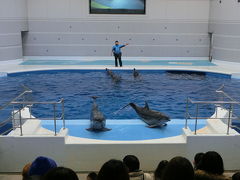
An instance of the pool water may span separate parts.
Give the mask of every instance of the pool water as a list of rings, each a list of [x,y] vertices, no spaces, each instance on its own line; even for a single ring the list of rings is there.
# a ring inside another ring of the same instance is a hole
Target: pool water
[[[54,70],[50,71],[41,71],[17,73],[10,74],[6,77],[0,78],[0,103],[2,104],[17,96],[22,90],[21,85],[23,84],[33,90],[32,95],[28,99],[32,101],[57,101],[64,97],[65,103],[65,119],[68,121],[75,119],[79,121],[89,119],[91,111],[92,101],[91,96],[99,96],[97,103],[100,109],[107,119],[112,119],[121,120],[126,119],[130,120],[139,118],[135,111],[129,107],[119,111],[118,110],[130,102],[134,102],[140,106],[144,106],[145,101],[147,101],[151,109],[163,112],[169,116],[173,121],[169,123],[181,121],[182,125],[185,118],[186,100],[188,96],[196,100],[219,100],[220,97],[214,91],[225,83],[225,91],[238,100],[240,92],[240,79],[233,79],[228,75],[212,73],[206,73],[182,71],[140,70],[140,78],[134,78],[131,70],[125,70],[113,71],[123,79],[119,82],[115,82],[106,74],[105,70]],[[53,117],[52,106],[34,105],[32,108],[33,116],[40,118]],[[206,105],[200,107],[199,116],[208,117],[214,113],[214,106]],[[165,129],[170,131],[170,125],[159,130],[154,130],[163,132]],[[189,108],[192,113],[196,112],[194,106]],[[60,116],[61,107],[58,107],[57,115]],[[81,127],[70,126],[72,129]],[[112,131],[105,134],[114,133]],[[109,125],[111,129],[111,123]],[[85,129],[85,126],[81,128]]]

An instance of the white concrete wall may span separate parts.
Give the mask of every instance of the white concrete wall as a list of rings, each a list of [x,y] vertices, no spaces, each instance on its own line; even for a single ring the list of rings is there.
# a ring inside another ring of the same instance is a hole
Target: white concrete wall
[[[77,139],[68,140],[68,137],[40,136],[22,136],[24,137],[16,136],[0,137],[0,159],[1,157],[0,166],[0,172],[20,172],[23,166],[40,155],[50,157],[56,160],[59,166],[64,166],[69,167],[77,171],[98,171],[103,163],[112,158],[121,159],[128,154],[134,154],[139,157],[142,164],[141,166],[143,170],[152,171],[155,169],[160,161],[165,159],[169,160],[176,156],[183,156],[192,161],[194,156],[197,152],[206,152],[211,150],[219,152],[222,156],[224,160],[226,170],[237,170],[240,168],[239,155],[240,152],[239,135],[231,135],[227,136],[222,134],[202,135],[197,136],[190,133],[187,136],[185,142],[178,142],[178,138],[182,139],[182,137],[157,140],[150,142],[123,142],[117,143],[109,141],[107,142],[99,142],[91,143],[91,141]]]
[[[209,31],[213,32],[214,34],[213,45],[213,58],[218,60],[222,60],[234,62],[240,62],[240,3],[236,0],[222,0],[220,4],[220,0],[211,0],[210,3],[210,20]]]
[[[22,57],[21,39],[20,32],[28,29],[26,17],[29,17],[30,30],[29,34],[24,41],[25,46],[24,53],[26,55],[96,55],[108,56],[110,47],[113,41],[117,39],[124,42],[128,42],[132,45],[125,49],[124,55],[129,56],[178,56],[182,57],[187,56],[208,56],[208,21],[210,18],[209,31],[214,33],[213,59],[240,62],[240,13],[240,4],[235,0],[216,0],[148,0],[147,3],[146,15],[90,15],[88,12],[89,0],[0,0],[0,60],[6,60],[20,58]]]
[[[22,46],[21,35],[21,31],[26,31],[27,29],[27,1],[25,0],[0,0],[0,60],[10,60],[15,59],[22,58]]]
[[[29,33],[24,42],[24,54],[33,56],[36,55],[63,55],[68,56],[72,55],[83,56],[109,56],[113,42],[117,39],[123,42],[129,42],[130,46],[124,50],[124,55],[129,56],[160,56],[203,57],[208,56],[208,46],[209,48],[208,35],[209,0],[147,0],[146,9],[146,15],[97,15],[89,14],[89,0],[28,0]]]
[[[115,20],[118,19],[123,19],[127,20],[132,19],[132,20],[141,19],[151,19],[174,20],[178,19],[183,20],[193,20],[207,21],[209,17],[209,0],[157,0],[146,0],[146,15],[99,15],[89,14],[89,0],[32,0],[28,0],[28,15],[29,19],[59,19],[63,18],[65,19],[69,18],[80,19],[106,19],[106,18]]]

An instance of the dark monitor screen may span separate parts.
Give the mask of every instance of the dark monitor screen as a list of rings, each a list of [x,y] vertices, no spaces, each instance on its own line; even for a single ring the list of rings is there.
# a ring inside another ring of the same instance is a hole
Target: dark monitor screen
[[[145,0],[89,0],[90,10],[90,14],[145,14],[146,4]]]

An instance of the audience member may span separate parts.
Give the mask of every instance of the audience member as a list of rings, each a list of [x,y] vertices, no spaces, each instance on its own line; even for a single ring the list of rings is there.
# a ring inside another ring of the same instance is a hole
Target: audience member
[[[232,180],[240,180],[240,172],[236,172],[236,173],[232,175]]]
[[[139,160],[136,156],[132,155],[128,155],[124,157],[123,162],[127,167],[128,168],[129,176],[130,180],[151,180],[152,178],[150,174],[146,173],[145,173],[141,170],[140,169],[140,164]]]
[[[45,180],[78,180],[78,177],[76,173],[71,169],[63,167],[56,167],[52,169],[45,174],[44,179]]]
[[[199,180],[203,179],[210,180],[222,180],[229,179],[229,178],[223,175],[224,171],[224,166],[222,157],[217,152],[213,151],[208,151],[210,152],[205,153],[202,158],[199,164],[198,165],[198,170],[195,171],[195,180]]]
[[[28,175],[31,176],[32,179],[41,179],[41,177],[42,177],[50,170],[56,167],[57,167],[57,165],[55,161],[49,158],[40,156],[38,157],[32,162],[28,172]]]
[[[199,165],[199,169],[204,171],[208,173],[220,175],[222,175],[224,171],[223,159],[222,158],[217,152],[213,151],[208,151],[210,152],[205,153],[203,156],[201,161]]]
[[[116,160],[112,159],[103,164],[103,165],[100,170],[97,177],[97,180],[129,180],[128,170],[126,166],[122,161],[118,160]]]
[[[87,180],[97,180],[97,174],[94,172],[90,172],[87,176]]]
[[[161,178],[161,180],[193,180],[194,178],[194,172],[193,167],[189,160],[183,157],[176,157],[172,159],[171,159],[167,165],[165,169]]]
[[[205,153],[202,152],[198,153],[195,155],[193,165],[194,165],[194,169],[197,170],[202,158],[204,154]]]
[[[168,161],[167,160],[164,160],[160,161],[160,162],[157,167],[155,171],[154,172],[154,179],[157,180],[161,180],[161,175],[162,177],[163,172],[166,167],[168,163]]]
[[[205,153],[200,152],[195,155],[193,163],[194,164],[194,169],[189,160],[183,157],[176,157],[170,160],[171,161],[164,160],[159,163],[154,173],[154,180],[230,180],[230,178],[224,176],[224,166],[222,157],[216,151],[210,151]],[[143,172],[140,168],[140,161],[136,156],[132,155],[128,155],[123,158],[123,163],[122,161],[113,159],[108,161],[103,164],[98,174],[98,175],[94,172],[89,173],[86,180],[152,180],[151,175]],[[49,158],[40,156],[36,158],[33,162],[25,165],[22,171],[22,176],[23,180],[55,180],[53,179],[62,180],[78,180],[77,174],[72,170],[68,168],[62,167],[58,167],[55,161]],[[236,172],[232,177],[231,180],[240,180],[240,172]],[[194,170],[196,170],[194,174]]]
[[[29,174],[28,174],[31,164],[32,163],[29,163],[25,165],[22,170],[22,180],[28,180],[29,178]]]

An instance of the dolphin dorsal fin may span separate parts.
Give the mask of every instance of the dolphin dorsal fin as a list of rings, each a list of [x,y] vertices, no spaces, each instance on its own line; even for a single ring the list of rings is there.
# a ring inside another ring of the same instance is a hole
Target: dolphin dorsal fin
[[[149,106],[146,100],[145,103],[145,107],[144,108],[149,110]]]

